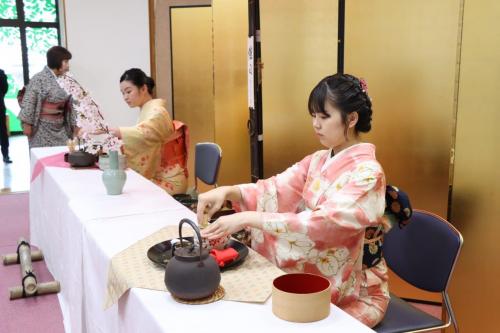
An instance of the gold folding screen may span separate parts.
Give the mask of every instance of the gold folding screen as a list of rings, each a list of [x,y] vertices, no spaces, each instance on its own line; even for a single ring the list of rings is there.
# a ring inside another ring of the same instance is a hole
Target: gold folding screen
[[[219,184],[232,184],[246,182],[250,182],[250,143],[246,125],[249,117],[247,97],[247,46],[248,24],[248,0],[213,0],[214,58],[214,68],[215,98],[214,102],[215,114],[215,141],[222,147],[223,156],[219,178]]]
[[[409,192],[414,206],[446,217],[448,198],[448,177],[454,113],[454,101],[459,13],[459,1],[453,0],[428,1],[416,0],[409,1],[387,0],[371,1],[351,0],[346,2],[345,71],[366,78],[374,105],[373,130],[366,138],[377,145],[377,155],[385,170],[388,182],[401,187]]]
[[[193,184],[194,145],[198,142],[211,141],[221,145],[223,156],[218,183],[223,184],[250,182],[250,158],[249,139],[246,128],[248,117],[246,68],[247,64],[246,55],[248,24],[248,2],[244,0],[218,0],[212,2],[212,7],[197,7],[171,8],[172,68],[174,118],[186,123],[189,127],[191,138],[189,165],[191,177],[189,184]],[[208,188],[202,186],[202,191]]]
[[[215,135],[214,100],[213,91],[213,61],[212,38],[212,7],[184,7],[184,8],[171,8],[172,68],[173,80],[173,106],[174,118],[187,124],[189,128],[191,144],[190,145],[188,162],[189,166],[189,181],[190,187],[194,182],[194,146],[196,142],[214,141]]]
[[[316,83],[325,76],[335,73],[337,68],[337,20],[338,6],[337,1],[325,0],[308,1],[304,0],[274,0],[270,1],[260,1],[260,10],[263,70],[263,99],[264,177],[269,177],[285,169],[321,147],[312,129],[312,122],[307,110],[307,100],[310,92]]]
[[[500,297],[500,291],[498,279],[500,275],[499,246],[498,235],[500,235],[500,132],[498,128],[500,121],[500,2],[495,0],[465,1],[457,121],[451,221],[464,235],[464,246],[450,287],[450,297],[454,305],[461,332],[498,332],[498,301]]]
[[[157,96],[166,99],[169,112],[173,109],[172,98],[172,83],[171,34],[171,23],[170,10],[172,7],[193,6],[210,6],[213,0],[149,0],[150,14],[150,34],[151,42],[155,47],[150,51],[154,57],[151,66],[152,70],[157,70],[154,76],[156,83],[156,90]]]
[[[384,168],[388,183],[401,187],[410,195],[413,207],[430,211],[446,218],[448,202],[450,155],[455,112],[454,102],[459,24],[460,2],[456,0],[427,1],[417,0],[408,1],[388,0],[368,1],[350,0],[346,2],[345,49],[345,72],[365,78],[368,83],[368,90],[373,102],[373,113],[372,131],[363,138],[377,145],[377,157]],[[420,292],[391,275],[391,289],[398,294],[412,298],[440,301],[439,295]]]

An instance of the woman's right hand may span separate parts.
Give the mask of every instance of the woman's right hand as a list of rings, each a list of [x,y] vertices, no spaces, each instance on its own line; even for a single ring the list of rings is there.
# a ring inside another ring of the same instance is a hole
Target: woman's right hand
[[[110,134],[111,134],[119,139],[122,139],[122,137],[121,133],[120,128],[112,128],[109,130]]]
[[[32,125],[24,123],[22,124],[23,134],[24,134],[28,137],[31,137],[32,135]]]
[[[236,186],[221,186],[209,191],[199,195],[198,197],[197,210],[197,218],[199,222],[203,221],[206,214],[210,218],[215,212],[219,211],[227,200],[241,200],[241,194],[239,188]]]
[[[88,134],[95,135],[100,135],[106,133],[106,131],[102,129],[97,129],[94,131],[89,133],[88,131]]]

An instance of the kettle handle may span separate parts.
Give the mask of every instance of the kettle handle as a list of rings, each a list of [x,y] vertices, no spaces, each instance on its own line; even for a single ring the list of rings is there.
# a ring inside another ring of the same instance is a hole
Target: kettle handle
[[[195,231],[199,241],[199,245],[200,251],[199,255],[200,259],[200,263],[202,260],[202,240],[199,228],[192,220],[185,218],[181,220],[179,224],[179,232],[181,247],[185,246],[184,245],[183,243],[182,230],[182,226],[184,223],[188,223]]]

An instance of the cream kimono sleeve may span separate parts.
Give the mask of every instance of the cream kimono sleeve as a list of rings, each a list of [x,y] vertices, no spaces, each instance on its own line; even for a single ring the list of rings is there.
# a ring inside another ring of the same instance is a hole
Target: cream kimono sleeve
[[[144,176],[149,179],[153,177],[160,165],[161,153],[161,147],[173,132],[173,125],[168,113],[164,108],[156,107],[153,110],[149,111],[147,115],[141,119],[137,125],[132,127],[121,127],[120,130],[124,146],[124,152],[128,159],[130,167]]]
[[[173,125],[168,113],[166,110],[159,109],[155,109],[151,116],[138,123],[136,126],[130,127],[120,127],[123,142],[131,152],[135,149],[138,153],[144,149],[164,143],[169,136],[173,133]]]

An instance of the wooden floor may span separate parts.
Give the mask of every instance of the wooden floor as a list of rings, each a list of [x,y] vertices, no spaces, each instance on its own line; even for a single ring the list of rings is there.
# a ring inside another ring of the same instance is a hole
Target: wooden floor
[[[0,173],[0,194],[7,193],[29,191],[30,181],[30,166],[28,142],[26,136],[22,135],[14,135],[9,138],[10,145],[9,154],[13,163],[9,164],[2,163]]]

